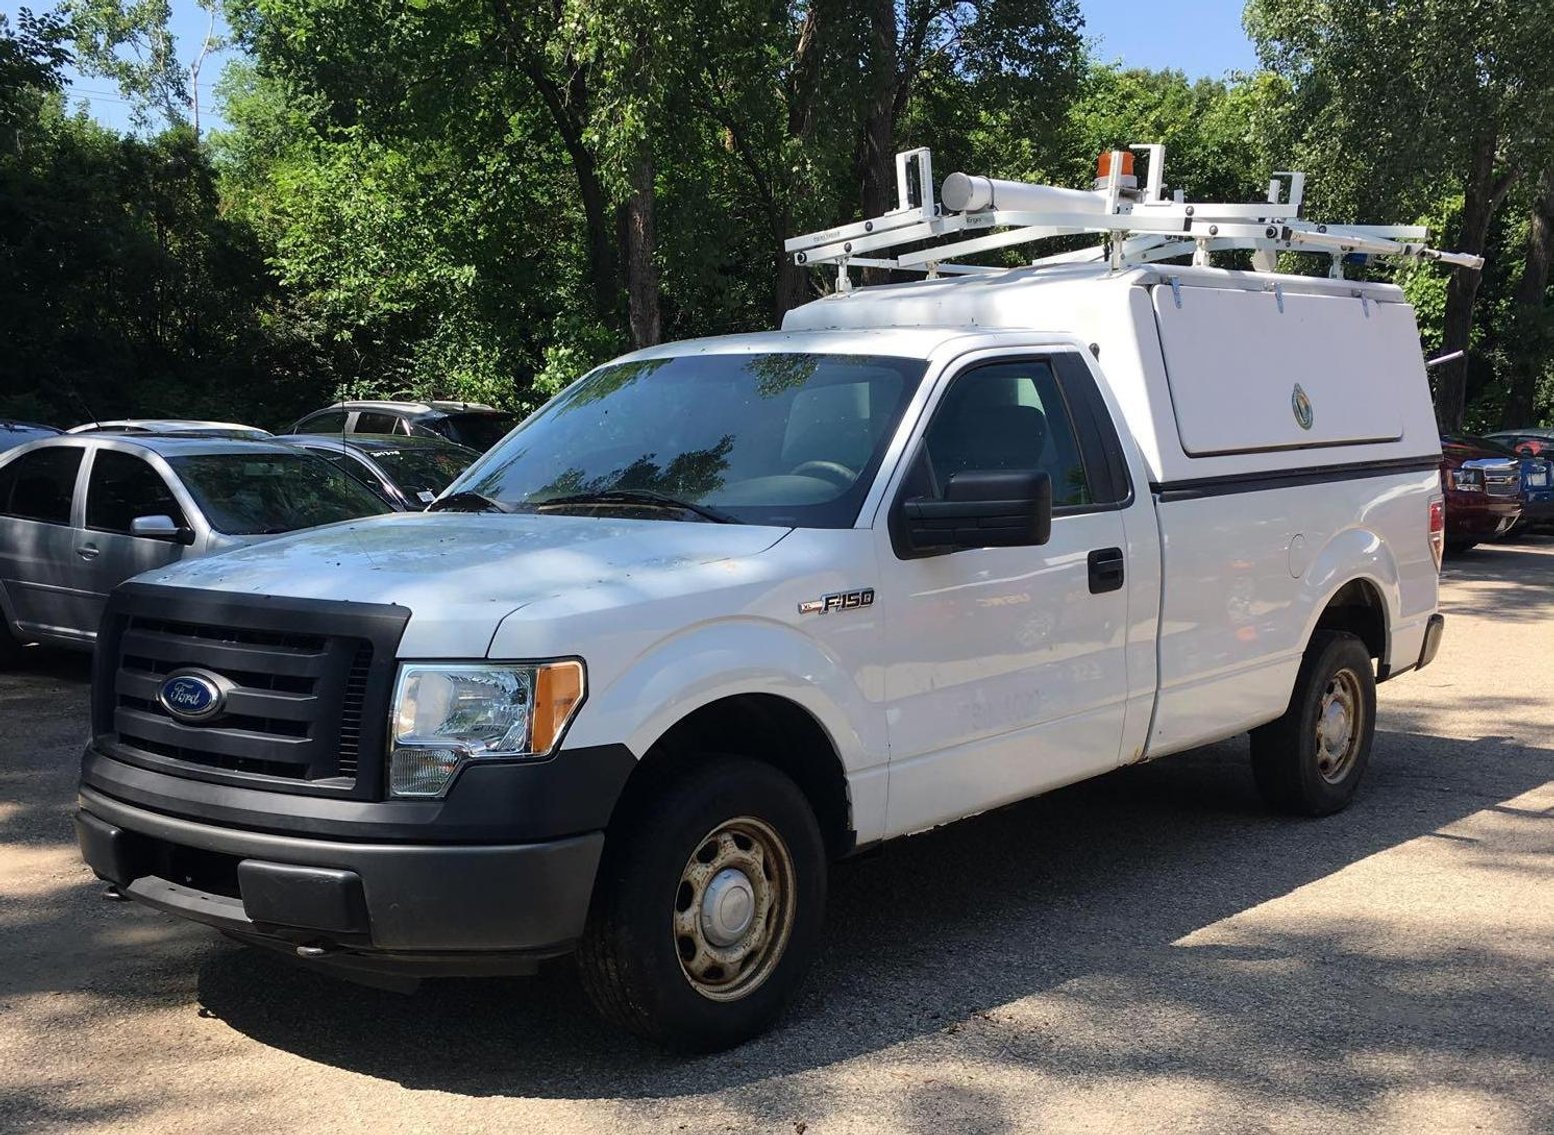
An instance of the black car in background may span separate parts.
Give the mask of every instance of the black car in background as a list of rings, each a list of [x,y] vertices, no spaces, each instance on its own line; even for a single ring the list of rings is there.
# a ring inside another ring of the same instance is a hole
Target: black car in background
[[[519,422],[518,415],[482,404],[446,401],[412,402],[388,401],[346,401],[313,413],[298,421],[288,433],[295,434],[357,434],[440,437],[480,452],[487,451]]]
[[[399,510],[422,510],[480,455],[476,450],[436,437],[350,434],[342,436],[315,434],[285,435],[277,439],[303,448],[341,467]]]

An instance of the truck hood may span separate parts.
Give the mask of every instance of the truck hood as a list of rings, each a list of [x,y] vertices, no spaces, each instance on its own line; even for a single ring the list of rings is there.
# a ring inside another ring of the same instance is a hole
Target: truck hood
[[[506,615],[533,602],[565,593],[630,581],[636,583],[697,566],[758,555],[790,532],[785,528],[692,522],[541,515],[393,513],[302,532],[146,573],[140,582],[220,591],[402,605],[413,613],[401,647],[401,656],[483,656],[497,626]]]

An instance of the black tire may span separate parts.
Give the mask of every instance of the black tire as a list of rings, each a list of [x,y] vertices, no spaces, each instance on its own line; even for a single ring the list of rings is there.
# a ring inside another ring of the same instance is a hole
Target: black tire
[[[1304,655],[1288,710],[1281,718],[1251,732],[1252,769],[1258,790],[1270,807],[1285,813],[1310,816],[1330,815],[1349,805],[1368,767],[1375,725],[1375,675],[1368,650],[1357,636],[1344,632],[1321,631],[1314,635]],[[1335,743],[1342,738],[1341,756],[1334,757]]]
[[[745,758],[709,756],[695,760],[687,771],[650,792],[610,831],[578,960],[583,987],[603,1018],[652,1041],[684,1051],[716,1051],[737,1045],[771,1028],[786,1007],[818,953],[827,885],[827,858],[819,827],[807,799],[789,778],[767,764]],[[709,935],[728,928],[697,916],[716,894],[713,884],[741,866],[727,855],[752,854],[739,843],[741,837],[762,849],[763,869],[745,874],[756,912],[767,899],[768,916],[753,915],[733,951],[761,942],[741,964],[706,966],[720,947]],[[713,872],[699,882],[686,880],[698,870]]]
[[[16,637],[7,619],[0,613],[0,669],[11,669],[21,664],[26,645]]]
[[[1458,556],[1463,554],[1475,547],[1478,542],[1474,540],[1447,540],[1445,543],[1445,549],[1447,553],[1453,556]]]

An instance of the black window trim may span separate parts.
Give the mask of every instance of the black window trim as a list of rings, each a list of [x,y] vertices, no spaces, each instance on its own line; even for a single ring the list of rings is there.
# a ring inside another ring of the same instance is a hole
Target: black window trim
[[[1054,507],[1054,518],[1127,509],[1134,502],[1134,489],[1116,424],[1101,394],[1099,386],[1082,353],[1075,349],[1049,354],[1057,382],[1075,428],[1080,457],[1097,502],[1091,505]]]
[[[911,478],[911,469],[921,458],[926,439],[950,387],[967,376],[988,367],[1022,363],[1045,363],[1050,369],[1072,425],[1076,449],[1092,493],[1101,484],[1114,499],[1088,505],[1065,505],[1053,507],[1053,519],[1125,510],[1134,503],[1134,490],[1119,436],[1095,379],[1076,347],[1056,347],[981,358],[950,374],[944,391],[928,410],[916,440],[908,453],[886,515],[896,556],[904,559],[897,538],[897,521]],[[1117,493],[1117,477],[1120,473],[1123,492]]]

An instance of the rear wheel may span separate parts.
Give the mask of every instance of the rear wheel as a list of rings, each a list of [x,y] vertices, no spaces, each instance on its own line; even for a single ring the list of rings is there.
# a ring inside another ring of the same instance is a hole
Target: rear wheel
[[[1251,732],[1253,775],[1261,795],[1272,807],[1287,813],[1315,816],[1331,814],[1347,806],[1357,790],[1368,764],[1375,725],[1375,681],[1370,654],[1358,636],[1344,632],[1317,632],[1305,653],[1288,710],[1281,718]]]
[[[583,986],[603,1017],[648,1039],[679,1049],[708,1051],[731,1047],[764,1031],[776,1021],[801,982],[818,949],[826,886],[826,856],[818,824],[804,795],[790,779],[770,766],[750,759],[709,756],[697,768],[655,790],[607,840],[605,857],[578,960]]]

